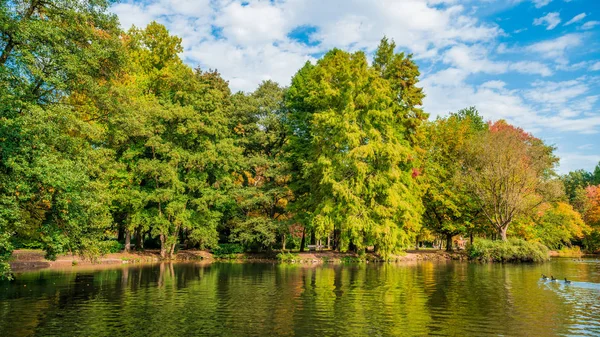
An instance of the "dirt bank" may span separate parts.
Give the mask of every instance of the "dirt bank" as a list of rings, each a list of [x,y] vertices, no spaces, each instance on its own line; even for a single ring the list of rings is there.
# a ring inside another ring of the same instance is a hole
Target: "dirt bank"
[[[85,259],[80,256],[67,254],[58,256],[56,260],[52,261],[44,259],[44,252],[40,250],[15,250],[10,261],[11,268],[15,272],[21,272],[45,269],[65,269],[143,263],[153,263],[161,261],[158,250],[146,250],[142,252],[118,253],[108,254],[93,260]],[[312,251],[314,252],[292,253],[293,257],[289,262],[307,264],[358,262],[375,262],[380,260],[375,254],[367,254],[361,257],[352,253],[342,253],[331,251]],[[206,263],[217,261],[254,262],[278,262],[276,253],[251,253],[239,254],[223,259],[213,256],[209,251],[191,250],[184,250],[176,254],[175,261],[202,261]],[[459,253],[448,253],[437,250],[412,250],[400,255],[395,255],[390,258],[394,262],[442,261],[449,260],[466,260],[465,254]]]

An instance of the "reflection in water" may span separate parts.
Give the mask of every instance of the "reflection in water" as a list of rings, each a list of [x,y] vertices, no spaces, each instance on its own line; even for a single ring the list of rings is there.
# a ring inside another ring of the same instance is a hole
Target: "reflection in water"
[[[56,335],[65,336],[145,336],[154,335],[177,336],[201,335],[246,336],[296,335],[301,336],[367,336],[472,335],[548,336],[559,335],[600,335],[600,263],[587,261],[577,262],[565,259],[539,265],[522,264],[516,265],[424,262],[412,265],[377,264],[305,266],[273,264],[164,264],[124,267],[94,271],[47,271],[20,274],[14,283],[0,283],[0,336]],[[573,284],[540,281],[541,273],[573,279]]]

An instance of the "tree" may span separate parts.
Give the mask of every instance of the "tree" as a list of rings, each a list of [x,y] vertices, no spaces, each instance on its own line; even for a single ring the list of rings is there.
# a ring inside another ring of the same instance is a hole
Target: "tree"
[[[559,249],[564,246],[571,246],[573,241],[579,241],[589,234],[591,229],[583,220],[581,215],[569,204],[562,202],[556,202],[554,203],[544,203],[532,210],[532,214],[527,216],[523,216],[516,220],[512,232],[527,240],[538,241],[542,243],[551,249]]]
[[[86,139],[91,126],[80,116],[85,107],[75,105],[70,95],[76,92],[84,92],[88,95],[99,97],[105,94],[97,84],[112,79],[121,66],[123,54],[116,17],[107,11],[110,2],[104,1],[0,1],[0,16],[2,23],[0,30],[0,99],[3,103],[0,109],[0,234],[0,256],[8,257],[17,239],[32,238],[41,244],[50,258],[64,251],[80,252],[97,250],[95,243],[101,238],[108,223],[105,187],[97,178],[97,168],[92,164],[103,157],[101,151],[96,151]]]
[[[473,142],[468,154],[466,164],[467,168],[463,176],[464,182],[473,192],[479,203],[483,214],[497,231],[500,238],[506,240],[507,229],[515,218],[528,212],[545,201],[550,201],[559,196],[562,191],[555,178],[554,167],[558,160],[553,154],[553,148],[544,144],[540,139],[536,138],[520,129],[512,126],[503,121],[499,121],[489,125],[489,132],[483,133]]]
[[[120,103],[113,106],[95,106],[98,122],[103,125],[104,133],[97,146],[110,150],[114,160],[107,177],[113,192],[113,215],[116,222],[122,222],[128,232],[136,231],[138,239],[144,230],[160,241],[162,258],[172,258],[182,233],[191,243],[206,247],[217,245],[217,227],[220,222],[224,204],[231,203],[227,190],[233,186],[233,173],[238,171],[242,149],[235,146],[229,127],[231,109],[229,87],[216,72],[195,71],[185,65],[177,55],[181,50],[181,39],[169,35],[165,27],[154,22],[143,29],[133,28],[123,37],[130,63],[128,69],[120,78],[110,83],[112,98]]]
[[[417,81],[418,71],[408,72],[397,66],[405,59],[401,55],[377,58],[373,66],[369,66],[363,52],[351,53],[333,49],[314,65],[308,64],[297,73],[286,96],[286,104],[290,112],[288,121],[294,192],[298,199],[295,208],[304,218],[298,218],[320,238],[334,230],[338,232],[339,249],[343,251],[352,245],[359,251],[372,244],[383,255],[389,254],[402,244],[407,245],[420,227],[421,206],[416,153],[411,145],[424,115],[417,112],[421,96],[410,90]],[[389,54],[389,46],[384,39],[375,55]]]
[[[569,173],[561,177],[564,185],[566,194],[570,202],[574,202],[577,196],[577,189],[584,188],[590,185],[594,182],[594,175],[591,173],[584,170],[576,170]]]
[[[425,125],[426,135],[422,142],[422,147],[425,151],[424,169],[425,191],[423,198],[423,203],[425,207],[424,218],[424,224],[431,230],[446,237],[448,250],[452,250],[452,237],[459,234],[468,232],[472,234],[475,229],[474,224],[481,213],[481,208],[469,189],[460,179],[465,162],[468,148],[480,133],[487,131],[487,126],[475,108],[467,108],[452,114],[446,118],[440,118]]]
[[[270,248],[280,235],[283,249],[288,233],[287,226],[290,215],[286,206],[293,196],[291,190],[288,185],[290,177],[288,164],[285,158],[284,145],[287,140],[284,119],[286,112],[283,99],[285,90],[273,81],[265,81],[252,94],[237,93],[232,99],[234,103],[234,118],[237,122],[234,129],[238,136],[238,143],[244,148],[245,170],[239,175],[238,182],[239,188],[235,189],[236,209],[230,220],[230,240],[242,243],[248,247],[260,247]]]

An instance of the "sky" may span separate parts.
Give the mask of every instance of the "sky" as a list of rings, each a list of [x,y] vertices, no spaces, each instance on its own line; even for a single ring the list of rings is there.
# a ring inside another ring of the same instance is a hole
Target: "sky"
[[[252,0],[125,0],[110,7],[126,30],[132,25],[143,27],[153,20],[163,24],[174,34],[181,37],[184,50],[181,56],[187,64],[205,69],[217,69],[228,82],[233,91],[253,91],[263,80],[273,80],[285,86],[289,85],[292,76],[307,61],[314,62],[332,48],[365,52],[370,57],[384,35],[396,42],[398,52],[411,53],[421,72],[420,83],[426,95],[422,106],[432,119],[474,105],[487,120],[503,119],[522,128],[556,147],[556,154],[561,158],[559,173],[566,173],[578,169],[592,170],[600,160],[600,0]]]

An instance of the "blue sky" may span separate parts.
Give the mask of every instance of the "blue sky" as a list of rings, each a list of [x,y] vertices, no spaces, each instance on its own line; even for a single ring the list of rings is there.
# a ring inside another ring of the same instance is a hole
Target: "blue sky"
[[[293,74],[308,60],[314,61],[329,49],[335,47],[351,51],[362,50],[371,55],[383,35],[395,40],[399,51],[412,53],[421,70],[421,83],[427,96],[423,108],[434,117],[469,106],[476,106],[487,120],[505,119],[556,146],[561,160],[559,171],[563,173],[576,169],[592,170],[600,160],[600,0],[266,0],[157,0],[131,1],[117,3],[112,8],[125,28],[135,25],[141,27],[154,20],[166,25],[172,33],[183,38],[184,60],[195,67],[218,69],[234,90],[252,91],[261,81],[271,79],[287,86]]]

